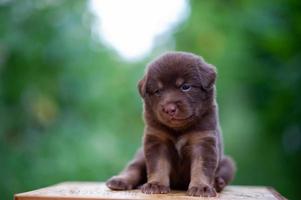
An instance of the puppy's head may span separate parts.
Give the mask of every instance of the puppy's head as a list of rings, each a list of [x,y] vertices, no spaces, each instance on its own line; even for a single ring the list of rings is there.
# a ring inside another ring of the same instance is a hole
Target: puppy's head
[[[178,52],[169,52],[159,57],[150,63],[146,73],[142,80],[140,80],[138,86],[139,92],[144,101],[146,114],[163,124],[171,128],[179,128],[188,126],[194,122],[212,105],[214,97],[214,86],[216,75],[214,67],[208,64],[200,57],[190,53]]]

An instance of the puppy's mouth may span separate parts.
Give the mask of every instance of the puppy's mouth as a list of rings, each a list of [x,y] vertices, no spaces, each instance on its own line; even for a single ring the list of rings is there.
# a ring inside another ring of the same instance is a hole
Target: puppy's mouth
[[[186,121],[192,118],[194,116],[192,115],[191,115],[189,116],[185,118],[184,118],[170,117],[170,121]]]
[[[164,111],[163,109],[156,112],[157,118],[159,121],[169,127],[174,128],[186,127],[187,126],[193,122],[195,117],[195,113],[191,110],[188,109],[190,108],[178,108],[178,110],[176,110],[176,113],[169,113]]]
[[[191,115],[187,117],[170,117],[166,119],[166,122],[168,126],[176,128],[177,127],[181,127],[185,126],[191,122],[194,116],[192,115]]]

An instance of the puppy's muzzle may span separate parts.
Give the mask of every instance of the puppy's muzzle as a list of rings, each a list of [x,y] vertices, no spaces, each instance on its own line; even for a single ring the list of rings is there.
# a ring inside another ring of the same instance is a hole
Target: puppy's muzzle
[[[164,114],[170,116],[168,117],[173,117],[177,114],[178,110],[179,110],[177,105],[174,103],[169,103],[165,104],[161,106],[162,110],[162,111]]]
[[[177,114],[178,110],[178,108],[176,104],[172,103],[168,103],[164,105],[162,105],[162,112],[167,115],[171,117],[173,117]]]

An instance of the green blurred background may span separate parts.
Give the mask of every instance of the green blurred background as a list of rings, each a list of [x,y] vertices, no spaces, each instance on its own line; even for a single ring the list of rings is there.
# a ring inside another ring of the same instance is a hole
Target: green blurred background
[[[248,185],[264,185],[271,186],[290,199],[298,199],[301,195],[300,185],[301,171],[301,47],[301,1],[261,0],[220,0],[208,1],[192,0],[187,2],[190,8],[189,14],[177,28],[170,31],[172,42],[164,42],[164,36],[160,37],[154,49],[141,59],[130,61],[119,56],[114,49],[95,39],[91,30],[94,15],[90,11],[87,1],[73,0],[31,0],[0,0],[0,199],[12,199],[13,194],[38,188],[64,181],[103,181],[120,171],[140,145],[143,128],[141,114],[142,106],[136,87],[137,80],[142,77],[146,63],[165,50],[169,49],[193,52],[202,56],[209,62],[217,66],[218,71],[217,92],[226,153],[232,155],[237,162],[238,172],[233,184]]]

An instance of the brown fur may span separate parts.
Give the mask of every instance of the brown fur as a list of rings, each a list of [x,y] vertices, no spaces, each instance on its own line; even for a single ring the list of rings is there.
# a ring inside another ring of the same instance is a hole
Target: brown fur
[[[193,196],[205,196],[207,197],[216,196],[216,191],[219,192],[232,180],[235,172],[234,162],[228,157],[224,156],[220,129],[219,125],[217,105],[215,99],[215,84],[216,75],[215,68],[207,63],[200,57],[190,53],[178,52],[169,52],[159,57],[149,64],[146,74],[138,84],[139,92],[144,101],[144,112],[145,128],[143,142],[143,148],[139,149],[133,161],[118,175],[113,177],[107,181],[107,186],[114,190],[123,190],[136,188],[141,185],[142,192],[147,193],[166,193],[170,191],[170,188],[177,189],[188,189],[187,194]]]

